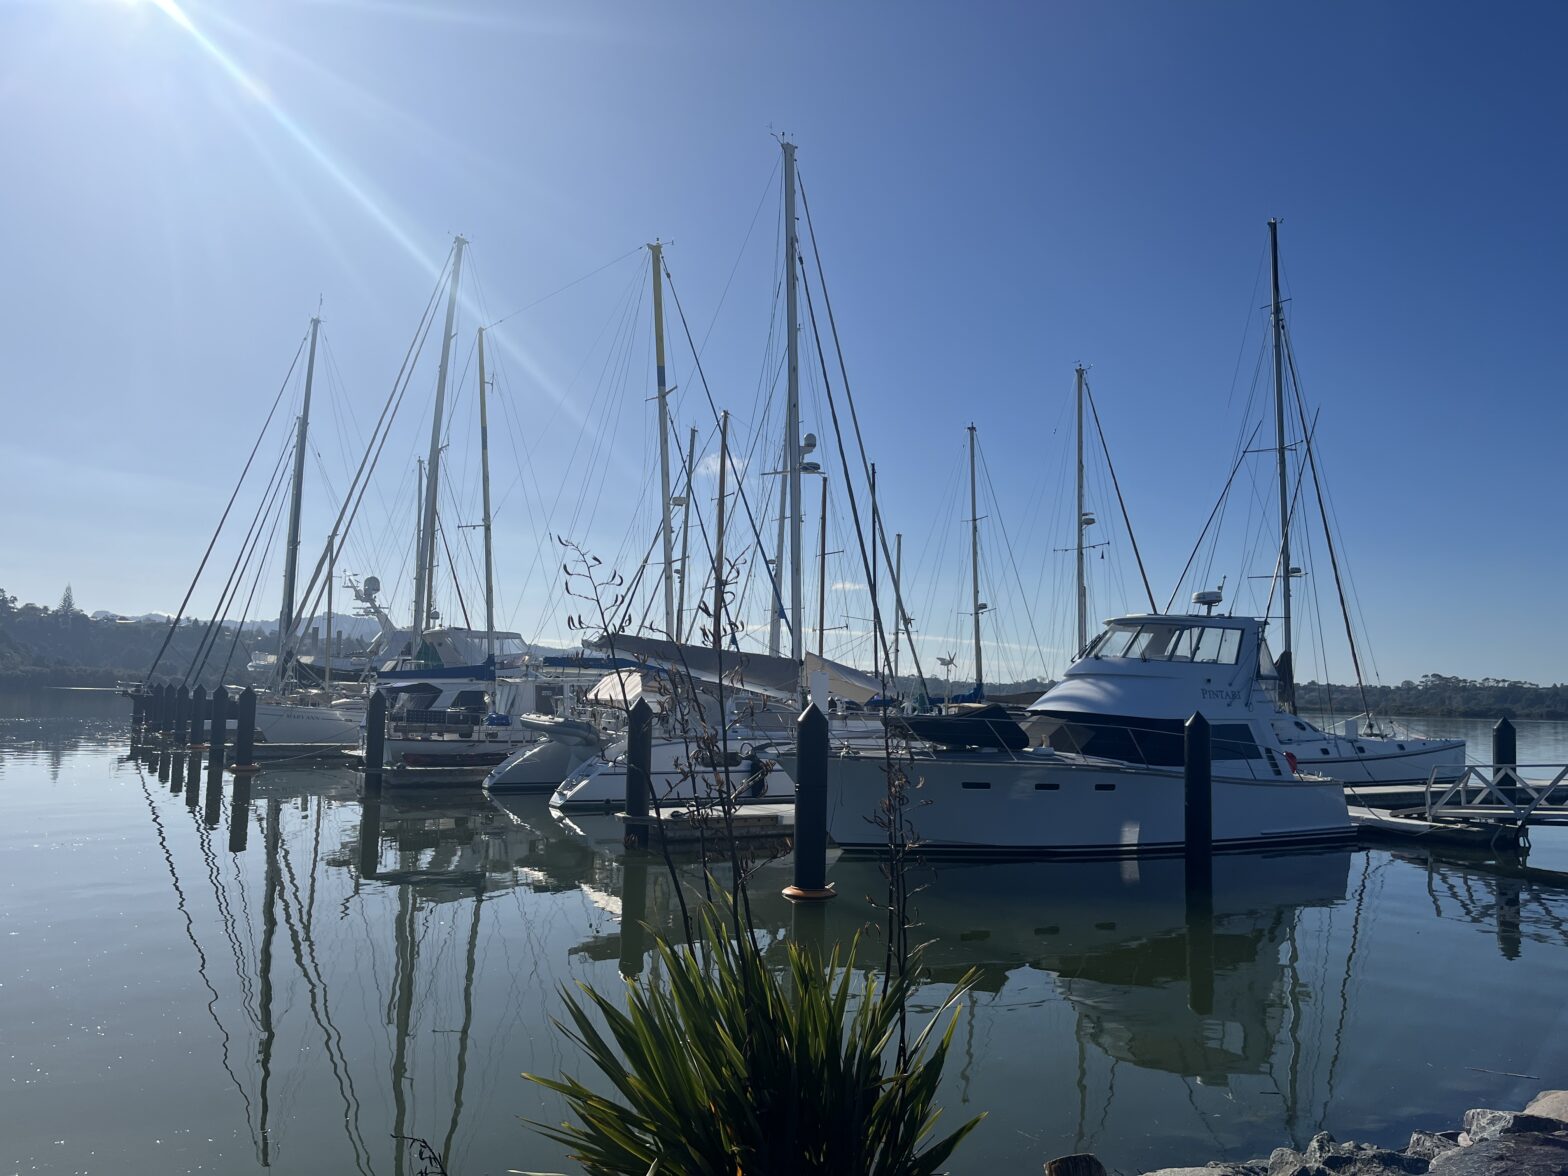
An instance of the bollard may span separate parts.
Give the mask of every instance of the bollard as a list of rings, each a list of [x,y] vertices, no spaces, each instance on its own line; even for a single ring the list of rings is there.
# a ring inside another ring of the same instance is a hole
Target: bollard
[[[625,818],[624,842],[627,848],[645,849],[649,842],[649,821],[651,789],[652,728],[653,722],[652,710],[646,699],[640,698],[630,711],[627,733]]]
[[[1200,713],[1194,713],[1185,725],[1184,764],[1185,797],[1184,814],[1184,864],[1187,964],[1189,987],[1189,1008],[1198,1015],[1211,1015],[1213,1008],[1213,871],[1212,848],[1212,755],[1210,725]]]
[[[214,689],[211,700],[211,733],[209,743],[209,774],[215,775],[223,772],[225,757],[225,745],[227,734],[227,711],[228,693],[221,685]]]
[[[1516,805],[1528,805],[1532,799],[1525,790],[1517,774],[1517,740],[1516,729],[1510,720],[1504,717],[1495,724],[1492,733],[1493,786]],[[1501,782],[1510,775],[1513,783],[1511,787]]]
[[[177,690],[175,696],[174,721],[174,745],[183,746],[188,743],[188,731],[190,716],[190,695],[187,687],[182,684]]]
[[[240,694],[236,713],[237,725],[235,742],[234,761],[229,769],[236,774],[253,774],[259,770],[254,760],[254,742],[256,711],[256,695],[252,688],[248,687]]]
[[[642,974],[644,957],[648,949],[648,933],[646,925],[649,872],[649,866],[646,855],[630,855],[624,859],[621,904],[619,970],[622,978],[633,979]]]
[[[187,762],[186,757],[180,754],[173,754],[171,762],[172,766],[172,771],[170,783],[170,793],[176,795],[181,793],[184,785]]]
[[[364,769],[366,791],[372,794],[380,794],[384,765],[384,745],[387,704],[385,694],[375,689],[371,694],[367,710],[364,731]]]
[[[171,756],[167,750],[159,751],[157,762],[157,777],[161,783],[167,784],[170,780],[171,764]]]
[[[247,842],[251,795],[251,781],[249,776],[237,776],[234,782],[231,797],[228,850],[233,854],[245,851]]]
[[[782,891],[790,901],[820,901],[835,897],[835,891],[826,886],[827,810],[827,779],[829,752],[829,722],[816,703],[811,703],[797,720],[797,746],[793,884]]]
[[[201,751],[206,749],[205,727],[207,712],[206,692],[204,687],[198,685],[190,694],[190,721],[189,744],[192,751]]]
[[[165,684],[161,689],[158,727],[160,739],[163,743],[169,743],[172,739],[174,720],[175,697],[173,686]]]

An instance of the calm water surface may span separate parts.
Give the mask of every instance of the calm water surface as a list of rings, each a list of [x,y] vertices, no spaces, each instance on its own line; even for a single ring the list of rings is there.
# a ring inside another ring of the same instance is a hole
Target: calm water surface
[[[447,1155],[452,1174],[571,1168],[523,1119],[559,1119],[562,1107],[519,1074],[575,1072],[579,1059],[550,1026],[560,984],[584,981],[609,989],[652,968],[640,922],[672,926],[673,888],[664,869],[624,863],[613,822],[560,823],[539,800],[493,805],[477,792],[397,793],[363,804],[350,771],[271,768],[255,779],[248,805],[188,785],[185,772],[127,758],[123,699],[63,692],[0,703],[0,1172],[416,1173],[420,1167],[391,1136],[421,1136]],[[948,1120],[989,1112],[953,1165],[958,1172],[1036,1172],[1047,1157],[1089,1148],[1119,1170],[1259,1155],[1318,1131],[1400,1144],[1413,1127],[1448,1127],[1471,1105],[1519,1106],[1540,1086],[1568,1087],[1568,889],[1551,878],[1382,849],[1217,859],[1212,1013],[1192,1012],[1179,862],[951,866],[925,874],[917,903],[929,975],[921,1000],[929,1010],[970,965],[982,978],[962,1010],[943,1095]],[[841,895],[825,912],[830,938],[880,921],[866,899],[884,888],[876,865],[836,861],[829,872]],[[752,887],[758,924],[778,938],[791,934],[784,861],[766,868]],[[1568,724],[1520,724],[1520,759],[1568,761]],[[1541,835],[1531,863],[1568,865],[1568,847]],[[1489,724],[1422,723],[1426,730],[1484,741]]]

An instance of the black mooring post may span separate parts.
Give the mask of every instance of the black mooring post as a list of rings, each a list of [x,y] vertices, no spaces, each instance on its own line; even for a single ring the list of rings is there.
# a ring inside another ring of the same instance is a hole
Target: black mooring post
[[[171,739],[174,721],[174,691],[171,685],[166,684],[160,688],[160,696],[158,712],[158,729],[160,742],[167,744]]]
[[[1492,732],[1493,781],[1500,781],[1508,770],[1517,771],[1517,736],[1514,724],[1504,716],[1495,725]],[[1499,787],[1499,791],[1510,798],[1514,804],[1528,804],[1531,798],[1517,782],[1512,785]]]
[[[833,898],[836,892],[826,886],[827,808],[827,778],[829,755],[829,722],[817,705],[813,702],[797,719],[797,746],[793,883],[782,892],[791,901],[818,901]]]
[[[258,771],[254,755],[254,742],[256,715],[256,693],[248,686],[239,696],[236,715],[237,721],[234,760],[230,770],[237,774],[252,774]]]
[[[215,687],[210,701],[211,719],[211,734],[209,742],[209,774],[215,776],[221,773],[224,768],[228,713],[228,693],[222,685]]]
[[[251,777],[242,775],[236,777],[232,788],[231,799],[228,849],[232,854],[246,851],[251,797]]]
[[[1189,1006],[1196,1015],[1209,1015],[1213,1010],[1213,856],[1212,754],[1210,724],[1200,713],[1194,713],[1185,724],[1184,759],[1185,804],[1184,809],[1184,868]]]
[[[646,927],[649,871],[647,855],[633,854],[623,859],[619,970],[623,978],[634,979],[642,973],[644,957],[648,948]]]
[[[186,763],[186,756],[179,753],[172,753],[171,764],[172,771],[170,785],[171,794],[179,795],[182,791],[185,779]]]
[[[386,726],[386,697],[380,690],[374,690],[371,694],[365,719],[364,758],[364,781],[367,792],[378,795],[381,791],[384,762],[384,742]]]
[[[136,690],[131,693],[132,710],[131,725],[131,743],[134,748],[140,744],[145,717],[146,700],[140,688]]]
[[[186,799],[187,805],[193,809],[197,806],[201,789],[202,769],[201,753],[193,752],[188,755]]]
[[[206,749],[205,727],[207,715],[207,704],[205,688],[199,685],[190,693],[190,721],[189,744],[192,751],[201,751]]]
[[[190,697],[188,688],[183,684],[178,687],[175,696],[174,723],[174,745],[183,747],[188,741],[188,729],[190,714]]]
[[[161,783],[169,783],[172,762],[170,753],[165,749],[158,752],[157,767],[157,777]]]
[[[651,796],[651,771],[653,712],[645,698],[640,698],[630,711],[627,735],[625,815],[625,845],[629,848],[644,849],[649,844],[649,819]]]

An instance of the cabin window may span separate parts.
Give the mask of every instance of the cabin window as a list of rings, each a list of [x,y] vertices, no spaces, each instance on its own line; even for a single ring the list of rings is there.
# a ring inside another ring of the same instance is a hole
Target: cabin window
[[[1033,788],[1037,791],[1052,791],[1059,790],[1060,786],[1058,782],[1054,781],[1036,781]]]
[[[988,790],[991,786],[988,781],[963,781],[962,788],[968,790],[972,789],[977,790]]]
[[[488,695],[482,690],[464,690],[457,694],[450,705],[450,709],[456,710],[475,711],[489,709]]]
[[[1211,730],[1211,759],[1216,760],[1255,760],[1263,757],[1248,724],[1215,724]]]
[[[1102,792],[1113,791],[1117,788],[1115,782],[1106,782],[1104,783],[1095,783],[1094,790]]]
[[[1328,747],[1320,747],[1320,754],[1323,756],[1328,756],[1330,753]]]
[[[1404,743],[1398,743],[1396,746],[1399,751],[1403,751],[1407,749],[1406,748]]]
[[[1096,657],[1179,661],[1212,664],[1236,664],[1239,660],[1242,630],[1211,625],[1180,625],[1167,623],[1113,624],[1090,646],[1088,653]]]

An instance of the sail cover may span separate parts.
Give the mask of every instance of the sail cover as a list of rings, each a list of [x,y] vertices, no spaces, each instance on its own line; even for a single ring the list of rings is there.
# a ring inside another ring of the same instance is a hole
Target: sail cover
[[[791,659],[752,652],[725,650],[721,654],[708,647],[622,634],[612,638],[602,637],[588,644],[593,648],[608,651],[619,657],[632,657],[685,673],[697,679],[791,700],[797,697],[799,670]],[[804,660],[807,676],[825,672],[830,694],[862,704],[879,694],[881,685],[877,678],[861,670],[807,653]]]

